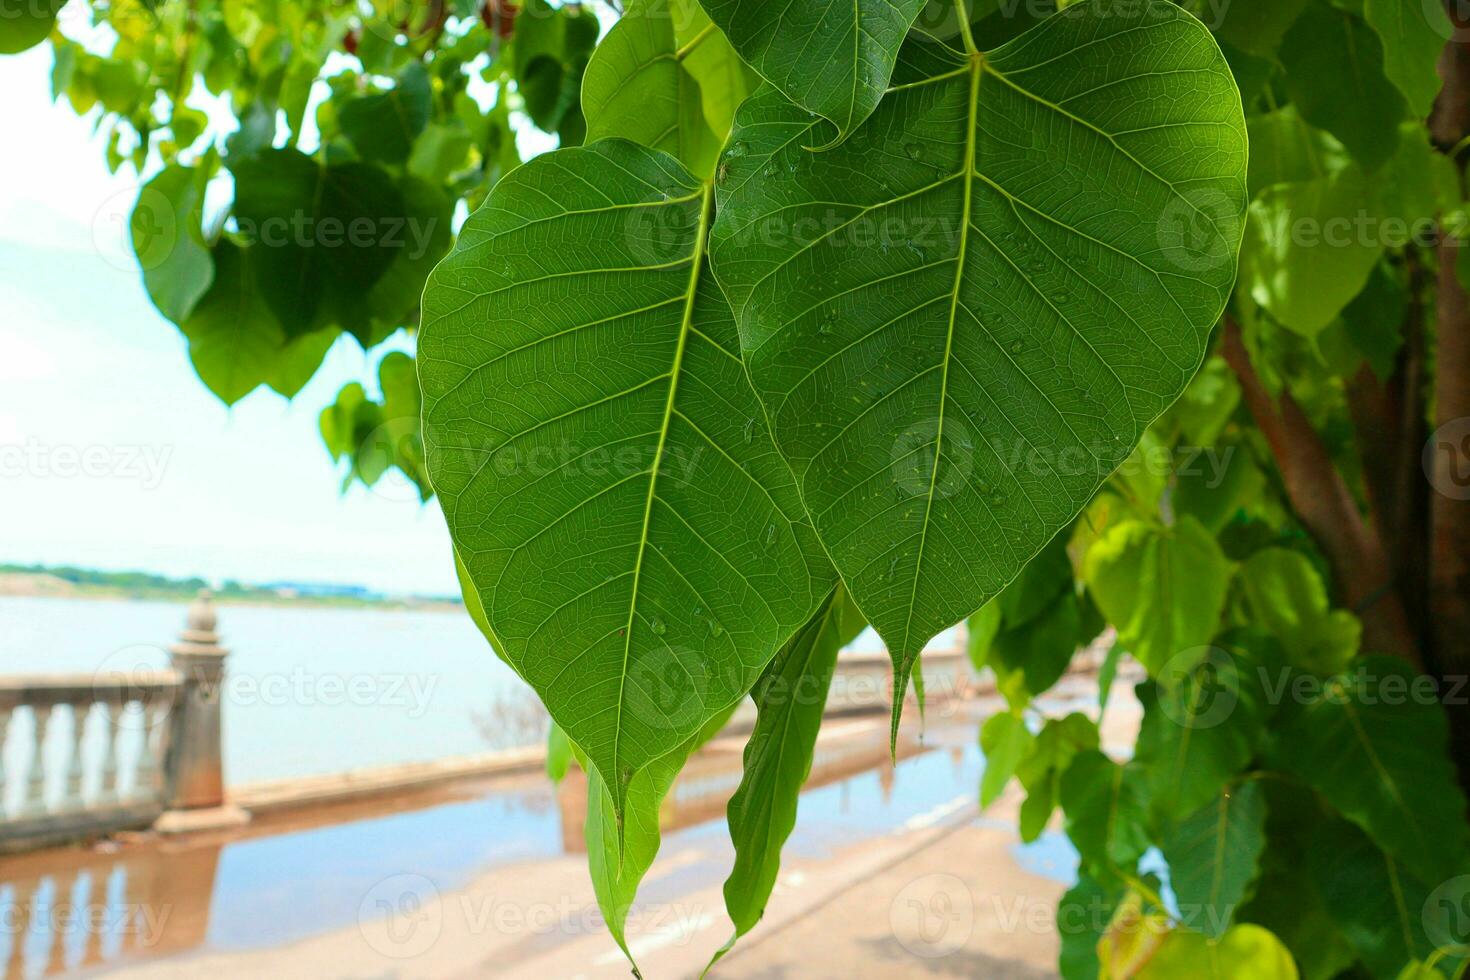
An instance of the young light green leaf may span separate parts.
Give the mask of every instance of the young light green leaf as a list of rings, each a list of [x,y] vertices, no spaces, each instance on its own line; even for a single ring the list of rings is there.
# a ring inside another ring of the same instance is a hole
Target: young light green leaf
[[[436,269],[426,290],[419,348],[428,466],[455,543],[506,657],[539,694],[553,718],[606,775],[618,810],[635,774],[682,743],[715,715],[745,695],[780,646],[810,617],[836,581],[801,508],[789,471],[774,450],[739,358],[734,322],[703,258],[711,191],[670,156],[619,139],[541,156],[505,176],[465,226],[453,253]]]
[[[747,366],[820,536],[855,600],[890,648],[899,696],[926,641],[997,594],[1072,519],[1196,370],[1233,279],[1245,194],[1244,127],[1237,92],[1209,32],[1172,4],[1147,0],[1137,5],[1077,4],[989,54],[969,56],[923,39],[910,40],[892,90],[871,118],[837,149],[814,154],[802,147],[829,142],[836,130],[768,88],[742,106],[717,185],[720,209],[711,241],[715,269],[736,312]]]
[[[815,0],[703,0],[703,7],[743,60],[795,104],[830,121],[834,128],[820,144],[832,143],[845,137],[871,115],[883,97],[905,36],[927,0],[855,0],[850,6]]]
[[[1230,928],[1220,939],[1213,940],[1197,932],[1179,928],[1170,932],[1154,956],[1134,977],[1138,980],[1299,980],[1299,973],[1290,953],[1278,938],[1268,930],[1253,924],[1242,924]]]
[[[1433,685],[1400,660],[1384,657],[1367,657],[1353,662],[1355,669],[1332,680],[1290,720],[1279,736],[1275,754],[1276,765],[1312,786],[1343,815],[1363,829],[1384,851],[1427,880],[1437,880],[1445,869],[1469,866],[1465,800],[1446,751],[1448,738],[1445,714],[1433,695]]]
[[[1024,716],[1018,711],[1005,711],[994,714],[982,725],[979,738],[981,749],[985,759],[985,766],[980,785],[980,806],[987,807],[999,797],[1034,744],[1036,738],[1027,727]]]
[[[553,721],[548,728],[547,737],[545,767],[548,778],[554,783],[560,783],[569,770],[572,759],[572,751],[571,744],[563,730]]]
[[[978,672],[987,666],[992,650],[992,644],[1002,625],[1002,616],[998,601],[992,599],[969,617],[967,624],[967,654],[973,668]]]
[[[210,250],[203,238],[202,213],[205,186],[209,176],[208,170],[171,165],[164,168],[144,186],[130,218],[131,241],[143,272],[144,283],[155,306],[174,323],[183,325],[214,281],[215,271]]]
[[[265,384],[288,400],[294,398],[315,374],[332,346],[341,335],[341,331],[332,326],[287,341],[275,363],[274,369],[265,379]]]
[[[819,609],[811,621],[793,636],[767,667],[751,694],[759,712],[745,751],[743,777],[728,806],[728,820],[736,860],[723,888],[727,909],[736,931],[711,960],[711,966],[727,953],[741,936],[750,931],[763,915],[779,871],[781,849],[796,823],[798,795],[809,773],[837,655],[867,625],[840,585]]]
[[[1218,628],[1233,568],[1213,536],[1192,517],[1184,516],[1170,527],[1142,521],[1124,521],[1112,526],[1089,550],[1084,563],[1084,577],[1101,612],[1116,627],[1120,641],[1156,677],[1168,667],[1185,670],[1205,657],[1206,647]]]
[[[1045,828],[1056,806],[1061,777],[1079,752],[1099,749],[1099,733],[1096,725],[1085,715],[1074,712],[1060,719],[1052,718],[1047,721],[1016,769],[1016,776],[1028,793],[1020,809],[1019,823],[1022,840],[1029,842],[1037,839]]]
[[[696,175],[713,177],[716,158],[734,116],[730,99],[737,103],[753,88],[736,53],[691,0],[644,0],[631,5],[594,51],[583,78],[582,105],[588,123],[588,141],[619,136],[678,157]]]
[[[1241,259],[1241,285],[1284,327],[1312,339],[1332,322],[1364,286],[1385,247],[1381,236],[1352,233],[1352,222],[1363,213],[1366,201],[1375,213],[1371,179],[1354,163],[1319,179],[1270,186],[1253,201]]]
[[[1292,665],[1304,670],[1326,675],[1342,670],[1357,653],[1361,635],[1361,622],[1347,610],[1330,610],[1325,584],[1305,555],[1280,548],[1269,548],[1256,553],[1241,568],[1241,579],[1254,621],[1277,638]]]
[[[1265,830],[1266,806],[1264,795],[1252,780],[1220,791],[1212,801],[1183,820],[1162,842],[1161,848],[1170,868],[1170,883],[1178,903],[1182,924],[1211,938],[1219,938],[1228,928],[1259,868],[1259,861],[1266,842]]]
[[[1455,31],[1443,5],[1439,3],[1416,3],[1403,0],[1364,0],[1363,15],[1382,41],[1385,72],[1407,100],[1412,115],[1420,120],[1427,117],[1442,86],[1436,67],[1441,52]]]
[[[55,25],[57,16],[68,0],[35,0],[35,2],[7,2],[0,20],[0,54],[14,54],[24,51],[45,40]]]
[[[1282,183],[1298,183],[1322,178],[1343,169],[1349,162],[1346,148],[1332,135],[1307,123],[1292,105],[1275,111],[1250,117],[1247,122],[1250,147],[1248,184],[1253,198],[1268,187]]]

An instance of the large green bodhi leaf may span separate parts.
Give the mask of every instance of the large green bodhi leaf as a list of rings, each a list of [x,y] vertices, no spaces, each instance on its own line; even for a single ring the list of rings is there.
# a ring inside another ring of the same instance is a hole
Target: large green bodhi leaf
[[[752,692],[759,715],[746,747],[742,780],[728,806],[728,820],[736,860],[724,887],[725,905],[737,930],[710,962],[716,962],[761,919],[780,868],[780,850],[796,823],[798,796],[810,770],[838,651],[857,637],[866,624],[845,592],[839,586],[813,617],[773,658]]]
[[[452,254],[435,270],[426,289],[419,351],[428,469],[456,546],[506,660],[537,690],[553,718],[608,779],[618,811],[634,775],[682,743],[749,690],[781,645],[810,618],[835,582],[743,373],[734,322],[703,258],[712,192],[671,157],[618,139],[544,155],[505,176],[466,224]]]
[[[676,156],[697,175],[712,176],[719,148],[728,132],[734,112],[729,100],[740,101],[753,86],[733,49],[692,0],[647,0],[630,6],[595,50],[582,81],[582,106],[588,122],[588,141],[618,136]]]
[[[927,0],[855,0],[850,4],[831,3],[826,0],[703,0],[704,8],[746,63],[794,103],[832,123],[815,145],[830,144],[852,132],[872,114],[882,100],[904,38]]]
[[[710,245],[717,274],[736,312],[747,366],[818,532],[859,607],[886,641],[896,666],[898,700],[926,641],[997,594],[1081,509],[1193,375],[1233,282],[1245,196],[1245,129],[1238,94],[1210,33],[1172,4],[1149,0],[1140,4],[1080,3],[986,55],[969,56],[920,38],[907,45],[891,92],[868,121],[837,149],[812,154],[806,147],[830,142],[835,130],[768,88],[742,106],[717,186],[720,208]]]
[[[1259,861],[1266,842],[1265,829],[1266,807],[1264,795],[1256,782],[1248,781],[1236,787],[1220,791],[1212,802],[1186,817],[1162,843],[1162,851],[1170,866],[1170,883],[1176,897],[1183,925],[1212,938],[1219,938],[1229,926],[1259,868]]]

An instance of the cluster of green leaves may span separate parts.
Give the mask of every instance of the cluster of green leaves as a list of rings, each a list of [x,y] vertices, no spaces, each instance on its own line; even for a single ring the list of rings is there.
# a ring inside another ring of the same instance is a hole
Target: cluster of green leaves
[[[532,127],[570,146],[586,134],[580,99],[582,74],[601,28],[591,9],[537,1],[514,6],[495,0],[416,0],[362,5],[323,0],[199,0],[189,3],[73,0],[70,6],[24,3],[0,19],[0,51],[16,52],[49,39],[54,50],[53,91],[106,134],[109,169],[133,167],[142,182],[128,222],[150,299],[187,339],[189,357],[201,381],[227,405],[264,386],[290,399],[300,391],[344,332],[369,351],[418,326],[420,296],[429,271],[447,251],[465,208],[475,208],[498,179],[520,163],[515,133]],[[396,467],[428,496],[421,455],[417,427],[412,363],[383,363],[378,374],[407,382],[368,398],[363,385],[349,385],[322,416],[323,435],[334,458],[347,459],[347,478],[373,482],[385,467]],[[396,449],[384,454],[384,425]]]
[[[1470,866],[1464,796],[1448,759],[1446,721],[1434,686],[1403,662],[1363,648],[1358,617],[1333,605],[1328,563],[1298,520],[1271,447],[1245,408],[1235,376],[1215,355],[1063,538],[969,622],[974,662],[992,668],[1012,710],[987,721],[980,738],[988,759],[981,801],[994,800],[1014,776],[1022,788],[1021,834],[1034,839],[1059,807],[1082,870],[1058,911],[1064,977],[1426,977],[1456,975],[1466,951],[1461,934],[1442,920]],[[1237,283],[1228,308],[1267,387],[1298,402],[1365,511],[1364,456],[1350,417],[1347,383],[1364,371],[1387,379],[1399,355],[1408,318],[1430,316],[1434,302],[1413,264],[1436,262],[1432,245],[1465,207],[1455,162],[1432,146],[1424,122],[1440,86],[1434,62],[1453,30],[1436,3],[1239,0],[1222,8],[1211,27],[1240,85],[1250,139],[1249,212]],[[1144,713],[1136,747],[1122,763],[1099,749],[1099,728],[1083,713],[1047,719],[1030,704],[1094,629],[1083,619],[1048,621],[1045,595],[1096,608],[1118,637],[1101,675],[1103,705],[1120,656],[1133,656],[1148,674],[1136,691]]]
[[[894,725],[921,649],[936,633],[983,606],[985,646],[1016,709],[986,725],[987,798],[1004,786],[1008,759],[1038,794],[1026,817],[1039,827],[1089,765],[1100,780],[1112,764],[1073,721],[1039,738],[1049,758],[1033,758],[1023,703],[1056,681],[1078,645],[1124,617],[1130,577],[1175,562],[1174,551],[1216,544],[1205,529],[1147,520],[1141,498],[1165,493],[1163,478],[1136,477],[1139,517],[1110,531],[1111,564],[1079,591],[1062,536],[1136,444],[1191,381],[1231,291],[1246,202],[1245,129],[1238,93],[1218,46],[1196,20],[1169,3],[1075,5],[1024,30],[1002,9],[960,17],[874,2],[843,11],[797,2],[776,31],[763,4],[635,3],[591,56],[582,97],[592,143],[535,158],[497,184],[428,281],[419,345],[427,460],[481,624],[498,653],[538,692],[590,781],[588,843],[598,895],[615,937],[658,845],[658,808],[684,760],[748,694],[760,709],[729,820],[737,861],[725,891],[737,937],[756,923],[768,897],[812,752],[834,651],[865,622],[885,638],[894,661]],[[1165,628],[1135,614],[1138,643],[1209,642],[1215,624],[1185,612]],[[1204,389],[1173,417],[1223,428]],[[1211,591],[1218,620],[1232,569],[1222,556]],[[791,698],[803,678],[822,695]]]

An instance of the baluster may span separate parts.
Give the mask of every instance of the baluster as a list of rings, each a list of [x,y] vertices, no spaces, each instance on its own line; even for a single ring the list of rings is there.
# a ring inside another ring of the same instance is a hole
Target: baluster
[[[70,743],[70,753],[66,770],[65,787],[62,805],[63,809],[83,809],[85,805],[83,798],[83,741],[90,706],[85,704],[71,704],[70,709],[72,727]]]
[[[116,704],[104,703],[99,706],[103,714],[103,734],[105,743],[99,792],[99,803],[114,803],[119,799],[118,780],[119,773],[118,754],[118,742],[120,737],[122,716],[127,704],[120,702]]]
[[[171,748],[173,725],[173,700],[166,698],[160,698],[150,708],[150,731],[154,738],[154,757],[156,761],[154,787],[154,792],[159,801],[164,801],[167,793],[167,776],[164,771]]]
[[[8,733],[13,712],[8,708],[0,709],[0,822],[4,821],[7,811],[8,789],[8,779],[5,767],[5,756],[8,743]]]
[[[137,764],[134,771],[133,797],[139,799],[150,799],[158,796],[158,783],[161,770],[161,757],[159,753],[160,734],[158,730],[161,726],[158,706],[139,701],[139,719],[142,727]]]
[[[85,923],[86,935],[78,966],[80,970],[103,963],[102,939],[111,911],[108,904],[107,879],[97,867],[86,871]]]
[[[45,743],[53,708],[48,706],[32,706],[34,722],[34,744],[22,810],[27,815],[42,815],[47,811],[45,759],[44,755]]]

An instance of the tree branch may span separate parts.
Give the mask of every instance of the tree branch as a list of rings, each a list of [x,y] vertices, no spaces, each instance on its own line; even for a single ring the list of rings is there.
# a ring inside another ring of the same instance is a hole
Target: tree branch
[[[1331,460],[1327,448],[1289,391],[1274,399],[1255,370],[1241,336],[1239,324],[1226,317],[1222,353],[1238,377],[1247,406],[1268,443],[1279,468],[1293,509],[1315,539],[1331,566],[1340,598],[1362,618],[1365,649],[1401,656],[1422,669],[1422,658],[1395,586],[1384,550],[1375,530],[1363,520],[1354,498]]]

